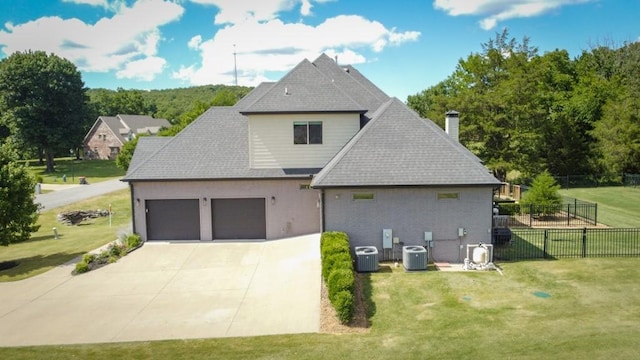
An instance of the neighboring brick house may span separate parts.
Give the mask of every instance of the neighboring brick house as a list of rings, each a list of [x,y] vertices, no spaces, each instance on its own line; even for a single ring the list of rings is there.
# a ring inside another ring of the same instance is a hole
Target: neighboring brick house
[[[196,241],[275,239],[331,230],[347,231],[352,246],[375,245],[386,258],[400,252],[399,244],[430,246],[431,260],[462,262],[465,244],[491,243],[493,190],[501,185],[477,157],[458,142],[458,112],[447,113],[447,133],[430,120],[422,118],[401,101],[387,95],[351,66],[340,66],[324,53],[313,62],[304,60],[277,82],[261,84],[234,106],[212,107],[173,138],[140,138],[124,180],[130,184],[134,230],[145,240]]]
[[[125,143],[142,134],[149,135],[156,135],[161,128],[169,127],[172,125],[165,119],[157,119],[149,116],[139,115],[129,115],[119,114],[114,117],[106,116],[100,116],[96,121],[83,140],[83,148],[86,159],[115,159]]]

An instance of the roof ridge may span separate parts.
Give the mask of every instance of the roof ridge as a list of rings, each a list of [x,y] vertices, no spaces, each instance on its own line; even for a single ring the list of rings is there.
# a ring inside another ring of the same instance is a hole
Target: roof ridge
[[[186,126],[175,135],[167,138],[171,138],[168,141],[151,154],[147,155],[147,160],[153,158],[154,156],[176,140],[175,139],[180,137],[186,129],[190,128],[193,124],[204,118],[203,115],[210,111],[217,106],[212,106],[197,118]],[[147,161],[144,161],[137,166],[133,169],[125,174],[125,178],[129,177],[129,176],[134,174],[141,166],[147,163]]]
[[[327,163],[323,168],[313,179],[311,185],[322,180],[326,176],[325,174],[329,172],[336,166],[355,144],[357,144],[364,135],[373,125],[379,117],[381,115],[386,111],[395,100],[399,101],[397,98],[393,97],[383,104],[374,112],[372,117],[363,128],[352,137]]]

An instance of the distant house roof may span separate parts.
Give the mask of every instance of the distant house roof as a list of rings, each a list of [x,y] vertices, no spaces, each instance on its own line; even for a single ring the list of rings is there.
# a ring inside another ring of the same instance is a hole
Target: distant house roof
[[[339,66],[324,53],[312,63],[305,59],[279,81],[274,83],[262,83],[233,107],[212,107],[174,137],[164,142],[140,141],[124,181],[243,179],[310,177],[315,175],[311,186],[319,187],[392,186],[500,185],[499,181],[493,177],[476,156],[449,136],[431,120],[423,119],[400,100],[389,97],[351,66]],[[310,112],[353,112],[362,114],[371,121],[347,143],[323,169],[253,169],[249,167],[249,128],[247,114],[268,113],[306,113]]]
[[[398,99],[394,98],[385,103],[374,115],[372,119],[323,169],[312,181],[312,187],[396,186],[427,185],[431,186],[450,185],[496,185],[500,184],[474,155],[450,137],[432,121],[421,118]]]
[[[125,137],[130,133],[137,134],[155,135],[162,127],[170,127],[171,125],[168,120],[144,115],[135,115],[119,114],[114,117],[108,116],[100,116],[96,121],[85,137],[85,142],[93,133],[95,128],[99,125],[101,121],[105,123],[113,133],[122,144],[129,140]]]

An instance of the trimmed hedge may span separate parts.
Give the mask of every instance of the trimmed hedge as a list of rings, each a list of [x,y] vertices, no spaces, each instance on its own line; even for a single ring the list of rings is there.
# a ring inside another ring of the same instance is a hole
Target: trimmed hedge
[[[355,279],[353,265],[353,260],[350,254],[349,241],[348,235],[343,232],[324,232],[321,237],[320,247],[322,264],[322,275],[326,283],[330,300],[338,315],[339,320],[345,324],[351,321],[353,317],[355,304],[354,300],[355,296]]]

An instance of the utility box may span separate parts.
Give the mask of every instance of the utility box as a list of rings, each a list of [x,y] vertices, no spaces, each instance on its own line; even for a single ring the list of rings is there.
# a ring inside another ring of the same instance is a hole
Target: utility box
[[[392,229],[383,229],[382,236],[383,249],[392,249],[393,247],[393,238]]]
[[[356,271],[361,272],[373,272],[378,271],[378,249],[374,246],[360,246],[354,248],[356,259]]]

